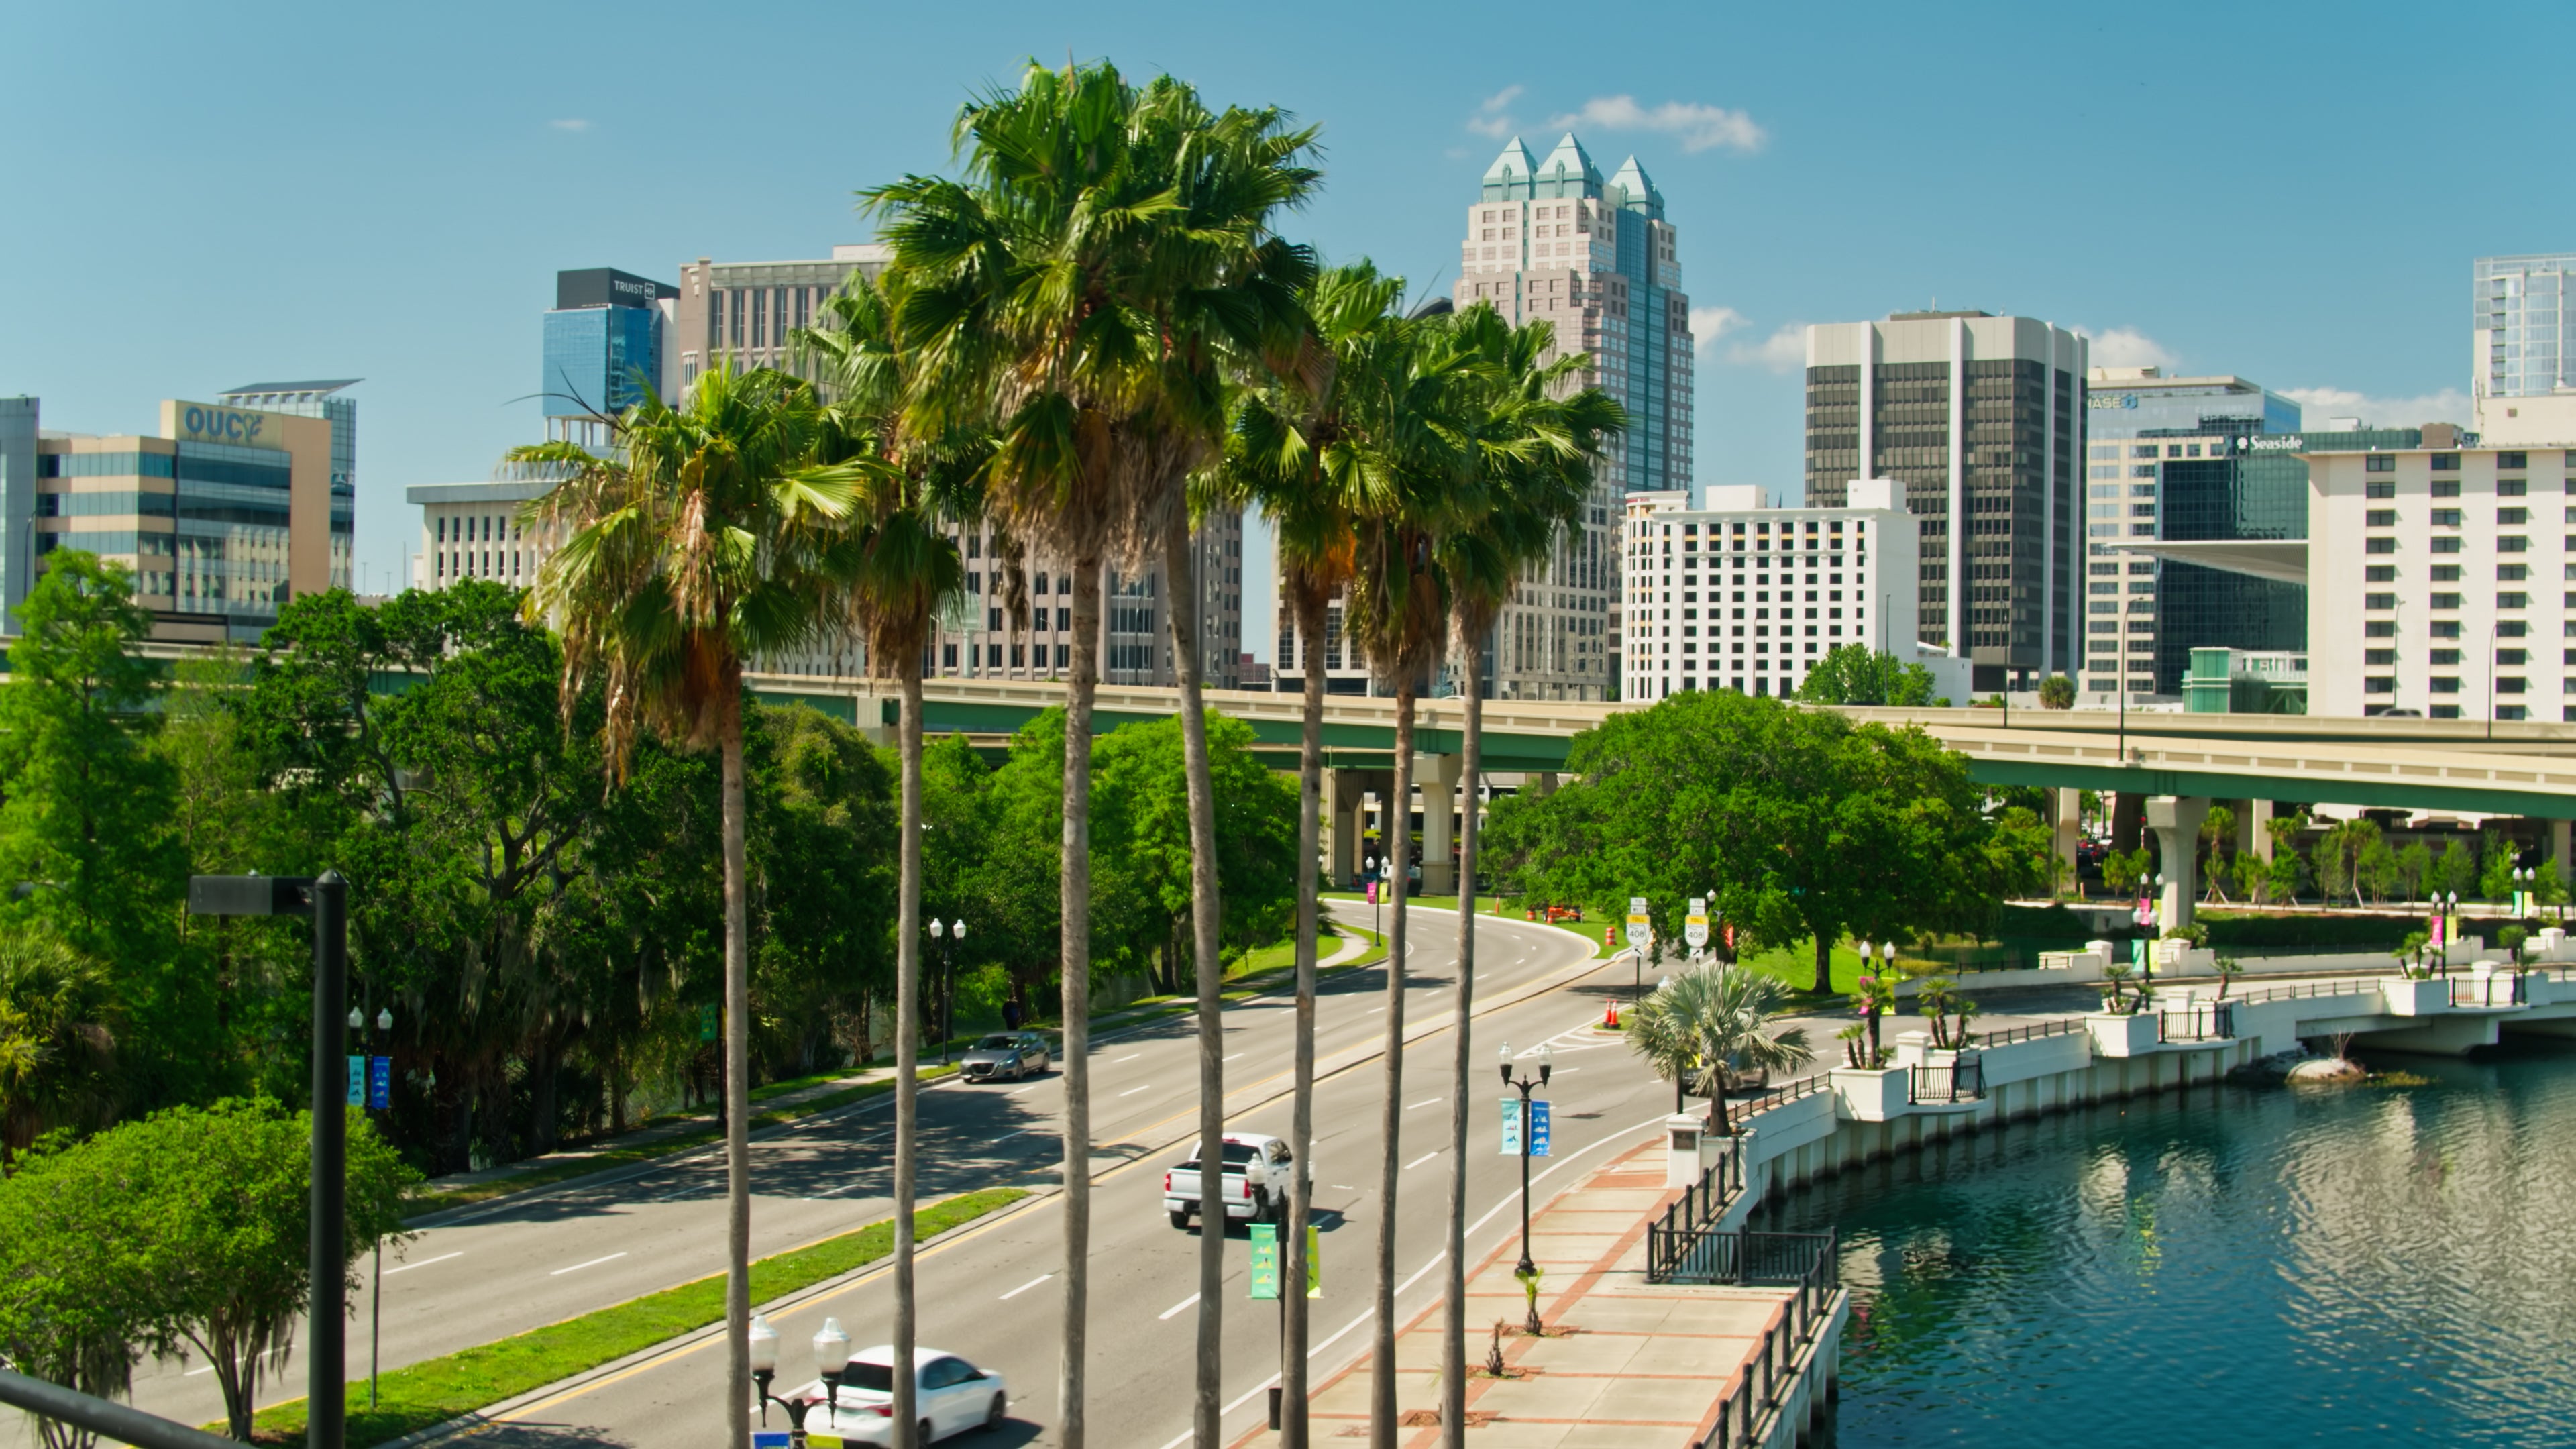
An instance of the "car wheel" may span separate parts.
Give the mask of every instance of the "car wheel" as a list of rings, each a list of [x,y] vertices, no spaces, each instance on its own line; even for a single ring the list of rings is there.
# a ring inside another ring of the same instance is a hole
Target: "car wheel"
[[[1172,1226],[1177,1229],[1186,1229],[1190,1223],[1190,1216],[1186,1211],[1176,1210],[1169,1213]]]
[[[932,1420],[924,1419],[920,1422],[917,1442],[926,1445],[934,1441],[935,1436]]]
[[[1003,1425],[1007,1417],[1007,1398],[1005,1393],[995,1393],[984,1421],[984,1427],[988,1429],[997,1428]]]

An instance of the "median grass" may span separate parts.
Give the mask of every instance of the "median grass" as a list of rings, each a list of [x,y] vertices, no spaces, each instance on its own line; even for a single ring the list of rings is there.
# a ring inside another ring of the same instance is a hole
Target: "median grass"
[[[716,1322],[723,1317],[725,1281],[719,1274],[485,1345],[408,1366],[380,1376],[377,1407],[367,1408],[364,1378],[350,1385],[347,1444],[353,1449],[384,1443],[551,1384]],[[877,1261],[893,1252],[892,1224],[885,1220],[819,1243],[757,1261],[751,1269],[753,1303],[767,1302]],[[930,1239],[1030,1196],[1019,1188],[997,1188],[963,1194],[926,1207],[917,1214],[917,1240]],[[307,1408],[301,1399],[261,1410],[254,1419],[254,1438],[262,1444],[303,1445]]]
[[[416,1192],[408,1205],[414,1217],[480,1203],[682,1153],[723,1141],[724,1129],[720,1122],[622,1147],[614,1147],[557,1162],[543,1164],[497,1179]],[[892,1092],[896,1083],[889,1079],[860,1085],[752,1114],[749,1126],[754,1131],[780,1125]],[[955,1066],[924,1066],[916,1076],[925,1084],[955,1073]]]

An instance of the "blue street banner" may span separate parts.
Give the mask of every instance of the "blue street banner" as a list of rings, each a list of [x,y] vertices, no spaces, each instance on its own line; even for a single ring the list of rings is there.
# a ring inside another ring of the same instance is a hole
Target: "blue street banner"
[[[390,1093],[390,1058],[386,1056],[374,1056],[369,1058],[367,1105],[370,1109],[381,1111],[389,1109]]]
[[[346,1104],[350,1106],[365,1106],[364,1094],[366,1077],[366,1057],[354,1055],[347,1057],[346,1092]]]
[[[789,1449],[793,1436],[787,1431],[756,1431],[751,1435],[753,1449]]]
[[[1276,1226],[1266,1223],[1249,1224],[1250,1246],[1248,1281],[1249,1298],[1253,1300],[1276,1300],[1280,1298],[1280,1247],[1276,1237]]]
[[[1530,1155],[1537,1157],[1550,1156],[1550,1104],[1544,1100],[1534,1100],[1531,1104],[1531,1142]]]
[[[1501,1115],[1500,1155],[1516,1156],[1521,1154],[1521,1104],[1518,1097],[1500,1099]]]

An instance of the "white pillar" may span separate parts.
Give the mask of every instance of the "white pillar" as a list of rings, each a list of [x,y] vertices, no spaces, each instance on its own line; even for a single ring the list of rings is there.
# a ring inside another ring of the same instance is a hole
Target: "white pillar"
[[[1424,819],[1422,862],[1425,894],[1451,894],[1457,887],[1452,851],[1456,797],[1462,759],[1460,755],[1416,756],[1415,777],[1420,789]]]
[[[2556,819],[2549,822],[2550,832],[2550,847],[2552,863],[2562,884],[2571,880],[2570,848],[2571,844],[2571,821],[2564,819]]]
[[[2071,887],[2077,882],[2077,854],[2081,839],[2081,823],[2080,790],[2075,788],[2060,788],[2052,793],[2055,805],[2054,840],[2056,853],[2065,882]]]
[[[2198,835],[2211,802],[2205,797],[2152,797],[2146,801],[2146,824],[2157,838],[2164,881],[2159,921],[2167,934],[2191,922],[2195,897],[2195,866]]]

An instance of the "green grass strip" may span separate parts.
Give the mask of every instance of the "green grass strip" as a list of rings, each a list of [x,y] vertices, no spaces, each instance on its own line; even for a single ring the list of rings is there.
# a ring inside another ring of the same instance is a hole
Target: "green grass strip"
[[[415,1217],[487,1201],[677,1154],[722,1141],[725,1129],[717,1124],[646,1142],[544,1165],[485,1182],[416,1193],[409,1205]],[[892,1092],[896,1083],[889,1079],[864,1084],[751,1115],[750,1130],[758,1131]],[[957,1067],[932,1065],[920,1069],[916,1078],[925,1084],[955,1073]]]
[[[350,1386],[347,1442],[351,1449],[380,1444],[520,1395],[722,1320],[725,1280],[718,1274],[491,1343],[397,1369],[380,1376],[377,1407],[366,1408],[366,1381],[360,1378]],[[875,1262],[892,1254],[892,1222],[882,1221],[814,1245],[757,1261],[751,1269],[753,1303],[764,1303]],[[918,1212],[916,1240],[930,1239],[1030,1196],[1020,1188],[996,1188],[954,1196]],[[261,1410],[254,1418],[254,1437],[262,1444],[303,1445],[307,1407],[301,1399]]]

